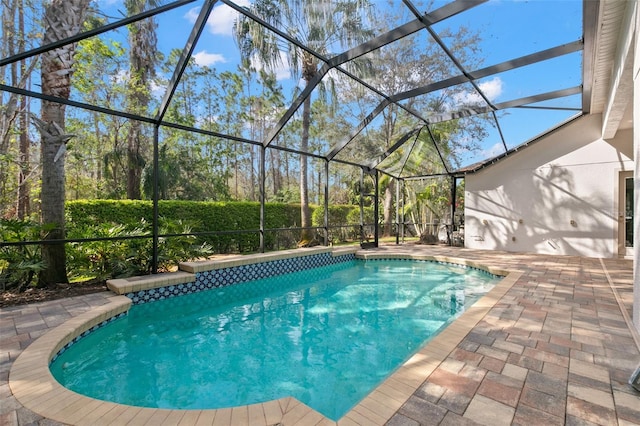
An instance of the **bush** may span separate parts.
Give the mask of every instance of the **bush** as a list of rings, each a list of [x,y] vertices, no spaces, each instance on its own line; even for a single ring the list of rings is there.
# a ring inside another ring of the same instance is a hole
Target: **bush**
[[[42,260],[40,245],[24,245],[22,246],[4,246],[0,247],[0,288],[4,291],[10,289],[15,289],[20,292],[25,290],[30,286],[36,285],[37,273],[44,269],[46,263]],[[0,241],[9,242],[32,241],[36,241],[41,239],[41,226],[34,222],[27,220],[12,220],[0,219]]]
[[[344,227],[344,225],[354,225],[358,230],[360,221],[359,211],[359,206],[347,205],[337,205],[329,207],[328,223],[329,227],[329,238],[333,243],[338,244],[343,242],[357,240],[359,234],[354,235],[352,226]],[[314,226],[324,226],[324,206],[321,206],[313,211],[312,221]],[[335,226],[338,228],[331,228]]]
[[[207,202],[185,201],[161,201],[159,203],[159,212],[161,216],[174,219],[181,219],[191,224],[192,233],[235,231],[248,231],[240,233],[221,233],[213,235],[198,235],[198,242],[209,244],[216,253],[251,252],[259,251],[260,243],[259,227],[260,223],[260,204],[256,202]],[[68,238],[81,238],[90,237],[96,224],[106,224],[107,229],[121,224],[129,230],[138,228],[142,222],[148,224],[152,221],[152,203],[148,201],[118,200],[80,200],[66,202]],[[280,203],[265,203],[265,225],[266,229],[283,228],[299,227],[300,206]],[[293,232],[285,239],[273,232],[267,232],[265,236],[265,246],[279,248],[284,243],[289,246]],[[151,233],[150,227],[144,232]]]
[[[350,211],[347,217],[347,222],[351,224],[356,224],[350,228],[351,238],[355,240],[360,240],[361,236],[360,223],[360,212],[359,208]],[[373,233],[373,228],[372,224],[375,223],[374,218],[374,211],[373,207],[364,207],[363,212],[363,221],[365,225],[363,230],[365,239],[368,239],[368,236]]]
[[[151,273],[152,261],[152,205],[151,201],[125,200],[77,200],[66,202],[66,234],[68,239],[106,238],[107,240],[71,243],[67,245],[67,266],[71,277],[85,277],[112,278]],[[208,256],[213,253],[256,252],[260,247],[260,204],[256,202],[221,202],[159,201],[160,216],[159,233],[166,236],[159,239],[159,268],[164,271],[173,268],[178,262]],[[42,260],[40,245],[0,246],[0,285],[2,289],[15,288],[22,290],[35,283],[36,275],[46,266]],[[296,247],[300,237],[300,206],[295,204],[265,203],[265,249],[272,250]],[[352,225],[352,227],[331,229],[330,238],[335,242],[359,239],[359,206],[342,205],[329,207],[329,226]],[[41,239],[42,227],[32,221],[1,220],[0,235],[2,241],[37,241]],[[324,225],[324,207],[311,206],[313,226],[320,227]],[[366,220],[372,220],[372,208],[366,208]],[[246,231],[237,233],[229,233],[225,231]],[[138,239],[124,238],[142,236]],[[324,236],[320,232],[319,241]]]
[[[71,270],[77,275],[93,275],[103,278],[118,278],[152,273],[153,242],[149,237],[148,238],[131,239],[96,241],[71,244],[71,249],[67,251],[67,262]],[[199,242],[194,235],[180,235],[179,236],[161,237],[158,243],[158,268],[162,271],[167,271],[176,266],[180,262],[210,256],[213,252],[211,246],[206,243]],[[139,224],[121,225],[99,224],[87,229],[96,238],[111,238],[147,235],[151,232],[150,225],[143,220]],[[159,232],[166,235],[175,234],[188,234],[193,231],[188,222],[181,219],[175,220],[159,217]]]

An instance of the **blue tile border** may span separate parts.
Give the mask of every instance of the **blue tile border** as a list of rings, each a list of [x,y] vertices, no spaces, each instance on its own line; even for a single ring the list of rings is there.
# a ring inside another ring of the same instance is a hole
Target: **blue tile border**
[[[201,272],[197,272],[195,282],[174,285],[138,291],[124,294],[131,299],[134,305],[141,304],[216,288],[220,288],[239,283],[281,275],[349,261],[356,259],[355,253],[334,256],[330,253],[320,253],[307,256],[302,256],[244,265]]]
[[[423,262],[428,262],[446,266],[450,266],[458,268],[472,270],[480,272],[485,274],[493,278],[504,278],[504,276],[492,273],[484,269],[473,266],[458,263],[435,260],[430,259],[426,260],[425,259],[403,258],[397,258],[376,258],[366,259],[367,262],[375,261],[396,260],[400,261]]]
[[[51,364],[61,355],[72,346],[79,341],[93,332],[105,326],[114,321],[127,315],[127,312],[122,312],[86,330],[74,338],[63,346],[50,360],[49,364]]]
[[[195,282],[179,284],[132,292],[125,295],[132,300],[134,305],[161,300],[177,296],[190,294],[212,289],[225,287],[231,285],[315,268],[323,266],[351,261],[357,258],[355,253],[351,253],[335,256],[330,253],[320,253],[313,255],[296,257],[205,271],[196,273],[196,278]],[[493,278],[500,278],[500,276],[477,267],[451,262],[406,258],[394,258],[390,259],[411,262],[428,262],[481,272]],[[372,258],[364,261],[376,261],[389,260],[389,258]]]

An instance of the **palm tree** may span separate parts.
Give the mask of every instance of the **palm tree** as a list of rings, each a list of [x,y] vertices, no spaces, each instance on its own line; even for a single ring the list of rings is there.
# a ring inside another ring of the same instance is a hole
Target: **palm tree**
[[[129,105],[132,112],[143,115],[147,110],[150,99],[150,80],[155,74],[155,67],[157,63],[157,55],[156,51],[157,37],[155,32],[156,24],[154,18],[148,18],[129,25],[130,66],[127,96]],[[127,199],[141,199],[141,184],[142,172],[145,162],[141,149],[144,138],[141,122],[133,120],[127,138],[127,161],[128,166],[127,187]],[[125,0],[125,6],[129,15],[141,13],[148,7],[155,7],[161,2],[154,0]]]
[[[49,101],[43,100],[41,110],[42,120],[34,120],[41,133],[42,184],[41,197],[41,207],[42,221],[48,230],[45,239],[64,239],[65,168],[64,145],[71,136],[64,133],[65,123],[65,105]],[[44,9],[44,29],[43,46],[79,33],[87,14],[91,0],[51,0]],[[41,70],[42,94],[65,99],[69,99],[74,62],[75,43],[48,51],[42,55]],[[67,282],[65,248],[64,244],[43,244],[42,255],[46,265],[39,278],[40,285]]]
[[[273,26],[287,31],[300,42],[319,54],[328,56],[332,47],[351,47],[370,38],[371,32],[365,28],[370,7],[368,0],[255,0],[248,10]],[[235,26],[235,37],[244,58],[251,60],[258,58],[264,66],[273,70],[282,62],[281,52],[286,52],[288,64],[295,76],[300,76],[307,86],[318,74],[320,61],[317,57],[293,44],[280,39],[267,28],[242,14]],[[307,161],[306,155],[301,155],[300,166],[301,227],[306,228],[311,227],[311,216],[309,207]],[[300,152],[308,152],[311,111],[311,98],[307,97],[302,104],[302,132],[300,144]],[[307,245],[313,239],[311,230],[303,229],[300,245]]]

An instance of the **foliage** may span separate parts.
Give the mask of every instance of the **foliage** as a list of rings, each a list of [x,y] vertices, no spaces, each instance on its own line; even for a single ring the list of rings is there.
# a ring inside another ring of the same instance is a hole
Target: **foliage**
[[[226,173],[212,173],[208,168],[212,160],[208,160],[199,155],[189,156],[175,148],[170,143],[164,143],[159,151],[158,186],[159,198],[165,200],[230,200],[229,188],[226,181],[228,177]],[[153,168],[150,163],[143,171],[142,187],[145,198],[149,199],[153,198]]]
[[[351,229],[352,235],[352,239],[360,239],[362,236],[366,239],[373,234],[374,225],[376,221],[374,215],[374,211],[373,207],[363,207],[363,227],[361,231],[360,224],[360,212],[359,208],[350,211],[347,217],[347,222],[350,224],[356,224]]]
[[[49,100],[43,100],[40,111],[41,120],[32,115],[33,122],[40,134],[41,156],[41,201],[40,210],[42,223],[51,224],[52,228],[47,234],[46,239],[56,240],[65,239],[64,199],[66,199],[65,186],[65,157],[66,143],[74,136],[66,132],[66,105]],[[44,5],[44,30],[42,42],[45,45],[69,38],[81,32],[85,19],[89,12],[90,0],[52,0]],[[41,56],[41,70],[40,74],[42,95],[66,99],[70,98],[75,60],[75,42],[44,52]],[[39,272],[39,285],[45,285],[68,282],[66,267],[65,244],[50,244],[42,245],[42,254],[46,267]]]
[[[373,193],[373,181],[368,175],[360,189],[360,164],[373,165],[394,174],[417,175],[444,173],[440,154],[451,170],[481,136],[480,120],[453,120],[432,125],[404,146],[395,145],[402,136],[423,124],[406,107],[421,115],[450,110],[461,85],[403,100],[404,108],[392,103],[378,110],[382,98],[374,91],[353,83],[349,73],[390,94],[398,94],[451,77],[450,66],[433,43],[416,41],[417,33],[342,63],[322,77],[318,73],[323,62],[249,19],[240,14],[235,26],[239,52],[245,54],[235,67],[215,61],[206,65],[194,54],[181,74],[158,129],[160,213],[169,220],[185,219],[199,243],[209,243],[216,252],[252,252],[260,247],[258,200],[267,199],[265,227],[272,230],[264,234],[265,248],[293,247],[307,236],[294,228],[323,225],[323,212],[311,205],[323,199],[326,178],[330,204],[330,225],[359,224],[361,193]],[[46,161],[63,167],[64,188],[57,188],[56,200],[118,199],[153,196],[152,123],[133,120],[127,113],[153,117],[173,76],[183,51],[155,49],[154,17],[115,31],[108,31],[67,46],[67,53],[72,53],[71,71],[50,74],[70,84],[70,98],[80,103],[67,105],[59,122],[67,135],[76,136],[67,142],[67,153],[57,161]],[[328,59],[389,29],[398,22],[396,10],[364,0],[318,1],[258,0],[249,6],[262,20],[287,27],[293,36]],[[53,191],[40,191],[40,182],[44,182],[41,145],[34,140],[37,134],[17,111],[39,111],[35,98],[6,93],[0,108],[0,216],[22,218],[33,212],[42,221],[39,197],[48,198]],[[152,215],[151,202],[82,202],[74,207],[67,202],[66,223],[56,229],[70,238],[148,234]],[[88,0],[41,2],[17,0],[7,3],[15,22],[2,34],[4,58],[43,44],[44,29],[42,14],[52,4],[86,4]],[[9,85],[35,91],[46,82],[29,75],[44,56],[38,55],[5,67],[3,76]],[[463,29],[442,31],[468,69],[478,69],[477,35]],[[409,216],[443,216],[447,209],[422,197],[423,188],[407,186]],[[111,21],[101,4],[94,3],[78,17],[84,32],[99,28]],[[385,224],[393,220],[395,181],[383,175],[379,187]],[[122,4],[128,15],[160,5],[158,0],[128,0]],[[280,120],[307,83],[311,92],[286,123]],[[88,268],[81,250],[68,244],[70,269]],[[332,241],[360,238],[359,225],[332,231]],[[324,159],[300,156],[297,151],[332,155],[327,178]],[[368,223],[374,223],[372,197],[363,197]],[[21,192],[32,195],[25,214],[20,214]],[[108,243],[95,253],[97,263],[107,262]],[[26,19],[36,18],[20,30],[18,15],[24,12]],[[294,202],[304,211],[307,204],[313,214],[294,212]],[[291,80],[283,79],[282,68],[291,73]],[[51,264],[64,265],[59,256]],[[182,199],[201,203],[181,204]],[[343,210],[341,204],[357,205]],[[98,107],[84,109],[82,103]]]
[[[66,202],[66,217],[68,238],[84,238],[87,233],[83,230],[88,229],[97,224],[118,224],[122,225],[137,224],[143,220],[147,222],[151,222],[153,213],[151,202],[138,200],[77,200]]]
[[[3,291],[9,289],[15,289],[18,291],[22,291],[31,286],[36,284],[35,280],[37,273],[44,269],[45,264],[41,257],[39,245],[18,245],[16,246],[4,246],[0,247],[0,287]],[[35,241],[40,239],[41,235],[41,227],[37,224],[29,220],[14,220],[0,219],[0,241],[7,242]]]
[[[450,216],[450,179],[430,179],[428,183],[414,183],[405,185],[406,194],[407,198],[405,206],[405,213],[415,225],[417,234],[422,234],[428,232],[433,234],[437,233],[438,224],[442,221],[447,221],[447,216]]]
[[[329,210],[328,224],[329,226],[329,238],[332,243],[337,244],[349,241],[356,241],[360,239],[360,207],[357,205],[330,205]],[[313,219],[313,226],[320,227],[324,226],[324,206],[320,206],[314,209],[312,217]],[[373,211],[373,207],[364,207],[364,224],[374,224]]]
[[[179,218],[190,224],[191,231],[198,234],[198,241],[207,243],[218,253],[241,252],[256,252],[259,248],[260,202],[202,202],[169,200],[159,200],[160,215],[175,220]],[[78,200],[66,202],[69,238],[82,238],[91,233],[86,231],[96,224],[107,224],[106,229],[118,225],[124,225],[127,232],[133,232],[142,223],[150,223],[152,219],[152,205],[151,201],[127,200]],[[286,228],[299,226],[299,206],[279,203],[266,203],[265,208],[265,228]],[[267,234],[264,241],[267,246],[275,244],[275,235]],[[147,227],[142,231],[148,234],[152,231]],[[231,233],[227,231],[246,231],[237,233]]]
[[[338,243],[346,241],[350,239],[349,228],[331,228],[333,226],[343,226],[348,224],[347,217],[350,211],[355,208],[357,209],[357,206],[348,206],[330,205],[329,207],[328,224],[330,228],[329,230],[329,238],[331,242]],[[324,227],[324,219],[325,213],[324,206],[320,206],[314,210],[312,216],[312,222],[313,226],[320,227]],[[320,239],[324,237],[317,237]]]
[[[147,238],[95,241],[84,243],[74,243],[69,256],[69,265],[73,268],[75,273],[81,275],[96,275],[102,278],[116,278],[148,274],[152,272],[152,259],[153,253],[152,240],[148,237],[150,225],[142,219],[139,224],[117,225],[100,224],[86,229],[86,232],[98,238],[112,238],[138,236],[146,235]],[[177,266],[178,261],[185,261],[209,256],[213,251],[210,245],[198,241],[194,235],[180,235],[159,238],[158,251],[158,270],[167,271]],[[188,234],[192,232],[192,225],[181,219],[174,220],[161,217],[159,221],[159,231],[161,235]]]
[[[283,25],[289,28],[293,36],[304,43],[316,52],[325,55],[337,47],[344,49],[350,47],[352,43],[362,43],[372,36],[373,32],[368,28],[370,7],[367,0],[347,0],[336,3],[328,0],[304,1],[260,0],[251,5],[251,11],[271,25],[278,27]],[[296,44],[284,42],[265,26],[242,15],[234,25],[236,42],[245,61],[256,59],[266,68],[273,71],[283,62],[282,53],[286,53],[286,60],[294,76],[302,79],[306,89],[319,74],[320,60],[308,51],[299,48]],[[303,154],[300,158],[300,188],[301,226],[306,229],[311,225],[312,215],[310,208],[308,180],[308,159]],[[311,97],[306,97],[302,105],[301,135],[299,148],[301,152],[310,152]],[[325,79],[320,83],[319,92],[321,97],[326,98],[325,94],[329,92],[336,101],[335,81],[329,76],[326,84]],[[310,242],[313,237],[308,230],[304,229],[301,238],[303,244]],[[355,62],[349,62],[346,67],[351,69]]]

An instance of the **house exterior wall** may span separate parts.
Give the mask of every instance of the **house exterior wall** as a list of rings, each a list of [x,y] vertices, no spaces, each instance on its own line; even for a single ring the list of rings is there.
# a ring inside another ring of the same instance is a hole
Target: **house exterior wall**
[[[621,171],[634,171],[632,131],[619,131],[613,139],[606,141],[601,138],[602,115],[589,115],[570,122],[563,127],[492,165],[465,177],[465,246],[469,248],[595,257],[618,257],[618,184]]]
[[[640,258],[640,218],[634,222],[634,278],[633,323],[637,331],[640,333]],[[633,122],[640,121],[640,37],[637,30],[640,29],[640,13],[636,7],[635,23],[633,29],[635,33],[634,40],[634,54],[633,77],[634,82],[633,86],[634,90],[633,99]],[[633,133],[633,141],[635,161],[635,181],[634,196],[636,218],[640,211],[640,127],[637,131],[634,124]]]

